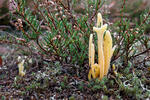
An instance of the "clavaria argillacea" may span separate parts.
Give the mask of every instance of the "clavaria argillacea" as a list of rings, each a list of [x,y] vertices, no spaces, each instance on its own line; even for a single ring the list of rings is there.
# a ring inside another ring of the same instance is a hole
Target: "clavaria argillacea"
[[[22,78],[25,74],[24,67],[24,64],[25,60],[23,60],[19,63],[18,64],[19,74]],[[18,61],[22,58],[19,56],[18,59]]]
[[[97,39],[98,49],[98,63],[99,64],[95,63],[95,47],[93,41],[93,34],[90,35],[89,42],[89,65],[91,68],[89,71],[88,78],[90,81],[91,77],[95,79],[95,78],[99,78],[100,80],[106,75],[107,75],[109,69],[111,58],[115,49],[115,45],[112,49],[112,38],[110,33],[107,29],[108,24],[103,25],[103,21],[102,16],[100,13],[98,13],[97,18],[97,23],[96,27],[93,27],[93,32],[94,30],[97,34],[98,40]],[[105,36],[104,34],[105,32]]]

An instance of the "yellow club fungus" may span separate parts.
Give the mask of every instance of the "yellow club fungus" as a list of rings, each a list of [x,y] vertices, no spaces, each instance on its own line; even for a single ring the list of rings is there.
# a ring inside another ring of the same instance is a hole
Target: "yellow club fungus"
[[[18,65],[19,70],[19,74],[20,76],[24,76],[25,75],[24,68],[24,61],[26,60],[22,60]]]
[[[117,73],[115,65],[113,64],[112,66],[113,72],[116,76],[118,73]]]
[[[91,68],[88,75],[89,80],[91,79],[91,75],[94,79],[99,77],[100,81],[104,76],[105,75],[107,75],[110,64],[111,58],[113,54],[113,52],[115,48],[116,47],[112,48],[112,39],[111,35],[109,31],[107,31],[107,24],[103,25],[103,21],[102,17],[100,13],[98,13],[97,20],[97,26],[92,28],[94,29],[93,30],[97,33],[98,41],[97,39],[98,49],[98,64],[94,64],[95,51],[94,45],[92,41],[93,41],[93,34],[90,35],[89,44],[89,66],[91,66]],[[104,35],[105,31],[107,33]],[[104,36],[104,39],[103,37]]]
[[[109,31],[106,31],[106,33],[104,37],[104,45],[103,43],[104,57],[105,61],[103,62],[105,62],[104,66],[105,70],[104,71],[104,75],[107,75],[109,69],[110,63],[111,58],[115,48],[112,48],[112,39],[111,35]]]
[[[88,76],[90,80],[91,78],[91,74],[93,78],[96,78],[97,75],[95,75],[95,70],[99,71],[96,69],[98,66],[97,64],[94,64],[95,56],[95,48],[93,42],[92,43],[93,38],[93,34],[90,35],[89,46],[89,64],[91,67],[91,69]]]
[[[103,25],[103,21],[102,16],[100,13],[98,13],[97,18],[97,26],[98,28],[101,24],[101,27]]]
[[[93,34],[90,35],[89,44],[89,64],[91,67],[91,46],[93,43],[92,42],[93,38]]]
[[[99,75],[99,68],[98,64],[93,64],[95,65],[92,65],[88,75],[88,79],[91,80],[91,75],[94,79],[97,78]]]

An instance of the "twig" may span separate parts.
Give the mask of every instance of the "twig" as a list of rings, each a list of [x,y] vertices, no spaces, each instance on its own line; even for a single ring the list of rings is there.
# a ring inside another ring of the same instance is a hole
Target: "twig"
[[[134,58],[143,54],[149,51],[150,51],[150,48],[149,48],[144,51],[140,53],[130,57],[130,58]]]
[[[90,19],[91,23],[93,19],[96,15],[98,10],[101,3],[101,0],[96,0],[98,1],[97,5],[95,9],[95,11]]]
[[[10,15],[10,12],[7,13],[3,15],[1,17],[0,15],[0,19],[2,19]],[[15,11],[17,10],[13,10],[12,12],[11,10],[11,13],[17,12]]]

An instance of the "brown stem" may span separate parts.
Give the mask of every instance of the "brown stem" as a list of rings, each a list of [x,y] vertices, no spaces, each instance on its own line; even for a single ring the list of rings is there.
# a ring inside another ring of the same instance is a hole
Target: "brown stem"
[[[134,58],[143,54],[150,51],[150,48],[149,48],[144,51],[140,53],[130,57],[130,58]]]
[[[102,0],[98,0],[98,3],[95,9],[95,11],[90,19],[91,23],[93,19],[96,15],[99,9],[99,8],[101,1]]]

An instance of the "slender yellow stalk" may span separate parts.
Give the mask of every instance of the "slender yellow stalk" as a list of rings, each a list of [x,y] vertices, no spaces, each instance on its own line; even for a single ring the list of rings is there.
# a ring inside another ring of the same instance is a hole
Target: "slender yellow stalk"
[[[91,65],[94,65],[95,60],[94,62],[95,58],[95,50],[93,42],[91,45]]]
[[[112,39],[111,35],[109,31],[106,31],[106,33],[104,37],[104,43],[103,48],[104,46],[104,52],[105,64],[104,75],[107,75],[109,69],[111,58],[115,49],[115,47],[112,48]]]
[[[89,46],[89,64],[91,67],[91,68],[88,75],[89,80],[90,80],[92,75],[93,78],[96,78],[94,70],[95,69],[94,65],[95,66],[94,64],[95,60],[94,62],[95,58],[95,48],[93,42],[92,43],[93,38],[93,34],[90,35]]]
[[[25,75],[24,68],[24,61],[26,60],[21,60],[23,61],[19,63],[18,66],[19,70],[19,74],[20,76],[24,76]]]
[[[111,35],[109,31],[106,31],[106,33],[104,37],[104,43],[103,47],[104,53],[105,62],[104,69],[104,75],[107,75],[110,64],[110,61],[112,53],[112,39]]]
[[[107,28],[107,24],[104,25],[100,28],[94,27],[93,26],[93,30],[97,32],[98,41],[97,45],[98,43],[98,64],[100,68],[100,78],[99,76],[100,80],[103,78],[104,74],[104,60],[103,47],[103,37],[104,33]]]
[[[94,68],[94,64],[95,60],[94,62],[95,58],[95,50],[93,42],[91,45],[91,70],[93,78],[97,77],[95,75]]]
[[[91,46],[93,38],[93,34],[90,34],[89,45],[89,66],[91,66]]]
[[[103,25],[103,21],[101,13],[98,13],[97,18],[97,27],[98,27]]]

